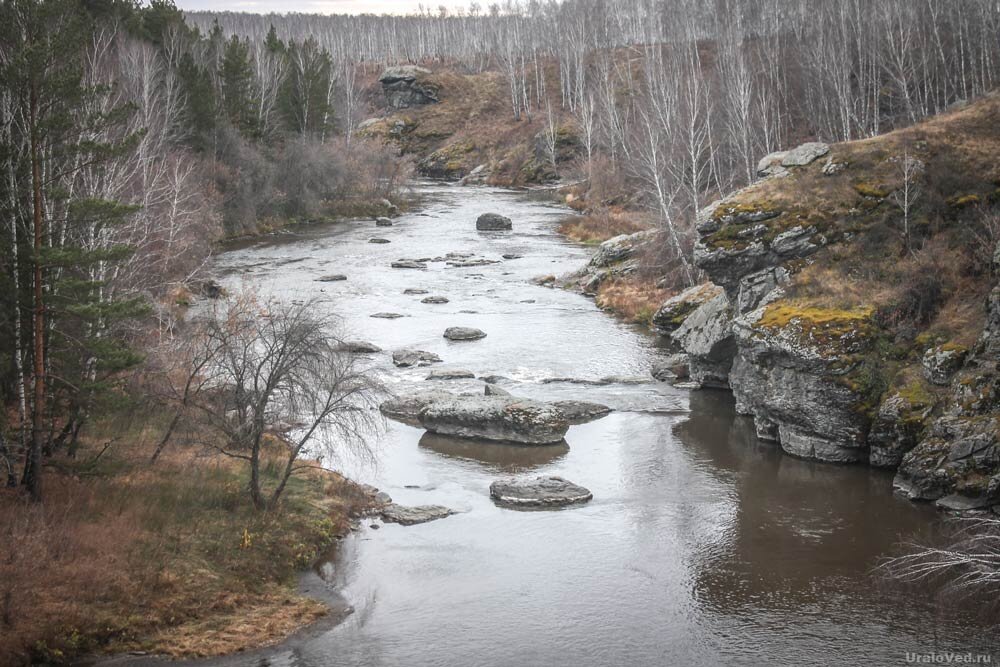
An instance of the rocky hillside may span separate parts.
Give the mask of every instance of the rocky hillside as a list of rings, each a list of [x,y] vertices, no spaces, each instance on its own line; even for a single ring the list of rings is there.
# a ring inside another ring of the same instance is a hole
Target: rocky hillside
[[[555,116],[550,126],[547,114],[515,119],[511,111],[506,82],[500,73],[461,74],[450,68],[427,69],[415,66],[397,66],[384,71],[369,95],[371,103],[383,115],[363,122],[359,127],[360,135],[378,138],[397,145],[403,153],[414,158],[419,173],[427,177],[504,185],[519,185],[549,182],[556,179],[558,165],[573,159],[581,150],[572,122]],[[549,147],[555,143],[555,160]]]
[[[762,180],[707,207],[699,216],[696,263],[716,288],[701,286],[668,301],[653,319],[658,329],[689,356],[691,380],[701,387],[731,387],[740,412],[753,417],[759,437],[777,442],[789,454],[830,462],[861,463],[897,469],[895,485],[913,499],[934,500],[946,508],[965,509],[1000,504],[1000,163],[1000,98],[993,96],[912,127],[867,140],[831,145],[813,143],[764,158],[758,167]]]

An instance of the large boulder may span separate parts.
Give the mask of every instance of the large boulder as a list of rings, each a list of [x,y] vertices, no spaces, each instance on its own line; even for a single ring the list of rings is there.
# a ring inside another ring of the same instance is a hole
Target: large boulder
[[[689,358],[689,373],[692,381],[703,387],[713,387],[724,388],[729,386],[729,374],[736,351],[736,342],[733,335],[731,321],[732,315],[726,293],[721,291],[698,307],[685,318],[682,323],[671,335],[671,339],[682,348]]]
[[[549,444],[561,442],[570,426],[562,410],[555,406],[533,400],[511,397],[485,396],[456,396],[443,400],[431,402],[419,415],[420,424],[429,431],[439,434],[525,444]]]
[[[494,213],[484,213],[477,218],[476,225],[476,229],[480,231],[500,231],[512,229],[512,222],[510,218]]]
[[[469,327],[450,327],[445,330],[443,336],[447,339],[453,341],[468,341],[481,339],[487,337],[486,333],[478,329]]]
[[[722,292],[722,288],[710,283],[702,283],[671,297],[664,302],[652,317],[652,325],[655,330],[662,335],[669,335],[679,327],[690,314],[703,304],[716,297]]]
[[[409,65],[388,67],[379,78],[388,106],[393,109],[400,109],[439,102],[439,87],[426,80],[431,71],[420,67]]]
[[[532,480],[507,479],[493,482],[490,487],[490,495],[499,504],[517,507],[554,507],[586,502],[593,498],[590,490],[557,476],[539,476]]]
[[[367,341],[341,341],[336,346],[335,350],[342,352],[356,354],[369,354],[381,352],[381,348]]]
[[[453,399],[455,394],[441,390],[426,390],[395,397],[381,403],[379,407],[381,413],[387,417],[414,426],[420,426],[420,414],[433,403]]]
[[[759,438],[778,441],[785,452],[804,458],[843,463],[866,461],[868,457],[866,437],[871,423],[866,408],[872,397],[865,395],[862,361],[873,345],[876,333],[870,309],[836,310],[808,306],[789,301],[777,301],[733,320],[733,330],[738,349],[729,377],[738,413],[752,415]]]

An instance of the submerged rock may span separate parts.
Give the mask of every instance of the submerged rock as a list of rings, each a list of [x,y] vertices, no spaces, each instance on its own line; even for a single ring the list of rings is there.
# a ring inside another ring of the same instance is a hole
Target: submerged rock
[[[512,222],[510,218],[494,213],[485,213],[480,215],[476,222],[476,229],[480,231],[495,231],[508,230],[512,229]]]
[[[347,280],[347,276],[342,274],[329,274],[316,279],[317,282],[334,282],[343,281]]]
[[[527,444],[548,444],[562,442],[570,424],[560,409],[553,405],[527,399],[498,396],[453,396],[445,400],[433,401],[418,415],[422,426],[429,431],[446,435]]]
[[[439,296],[430,296],[421,300],[421,303],[428,304],[444,304],[449,303],[449,299],[445,297]]]
[[[494,481],[490,487],[490,495],[499,504],[518,507],[554,507],[586,502],[592,499],[593,495],[590,490],[557,476],[539,476],[532,480],[523,480],[511,479]]]
[[[397,319],[405,317],[405,315],[397,313],[391,312],[378,312],[380,313],[375,313],[369,316],[378,319]]]
[[[391,263],[391,268],[404,269],[426,269],[428,265],[424,262],[415,260],[400,259]]]
[[[393,354],[393,363],[398,367],[424,366],[429,364],[441,362],[442,360],[437,354],[421,350],[411,349],[397,350]]]
[[[383,508],[380,514],[385,523],[395,523],[406,526],[414,525],[444,518],[455,514],[454,510],[440,505],[406,506],[393,503]]]
[[[429,293],[424,289],[412,288],[408,288],[403,291],[403,295],[421,295]]]
[[[450,327],[445,330],[443,335],[446,339],[454,341],[467,341],[485,338],[487,334],[479,329],[468,327]]]
[[[371,244],[387,244],[391,242],[389,239],[381,238],[370,238],[368,242]]]

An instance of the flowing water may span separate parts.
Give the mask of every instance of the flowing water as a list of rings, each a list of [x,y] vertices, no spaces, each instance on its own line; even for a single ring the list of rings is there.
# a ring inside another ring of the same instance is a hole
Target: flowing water
[[[393,368],[388,351],[410,346],[437,353],[445,361],[433,368],[458,368],[508,378],[499,385],[518,395],[544,399],[572,398],[606,403],[617,410],[602,420],[570,428],[566,446],[517,447],[440,437],[394,422],[377,444],[378,465],[340,461],[349,476],[378,486],[401,504],[442,504],[460,514],[419,526],[364,527],[344,540],[321,573],[354,610],[339,625],[318,627],[272,650],[216,661],[222,664],[319,666],[751,665],[906,664],[906,652],[997,650],[997,637],[973,621],[941,613],[917,596],[880,588],[869,571],[900,539],[928,530],[934,511],[893,496],[889,474],[863,467],[844,467],[797,460],[756,439],[750,422],[734,415],[731,397],[725,392],[690,392],[661,383],[592,385],[547,379],[591,380],[611,376],[644,376],[661,350],[656,337],[603,313],[584,296],[533,284],[532,277],[569,272],[586,262],[589,250],[566,241],[554,232],[566,209],[519,192],[421,184],[422,207],[382,229],[367,221],[311,228],[235,247],[218,257],[217,267],[230,287],[244,280],[285,299],[321,298],[320,306],[340,315],[350,338],[371,341],[388,352],[373,357],[397,390],[421,386],[482,391],[482,380],[426,381],[427,369]],[[558,474],[593,490],[591,503],[559,511],[514,511],[493,505],[487,491],[494,478]],[[435,258],[451,252],[498,260],[505,254],[523,257],[461,269],[432,261],[426,270],[392,269],[389,262],[401,258]],[[474,219],[487,210],[503,213],[515,221],[512,232],[478,233]],[[450,343],[441,336],[448,326],[474,326],[489,333],[482,341]],[[423,304],[423,295],[403,295],[408,287],[450,299],[446,304]],[[315,281],[329,272],[348,276],[341,282]],[[369,316],[391,311],[406,316],[391,320]]]

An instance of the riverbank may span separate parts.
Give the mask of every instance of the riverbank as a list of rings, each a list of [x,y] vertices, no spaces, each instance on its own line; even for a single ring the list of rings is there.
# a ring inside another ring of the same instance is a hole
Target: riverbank
[[[199,446],[171,446],[154,465],[148,459],[160,431],[156,418],[136,432],[104,425],[93,431],[75,460],[60,460],[46,474],[48,497],[44,506],[13,508],[25,502],[14,490],[0,490],[0,531],[6,554],[0,562],[0,599],[3,625],[0,664],[68,662],[89,654],[137,652],[183,658],[221,655],[271,645],[327,613],[328,606],[298,591],[299,574],[351,528],[351,518],[363,511],[370,500],[364,489],[333,472],[311,468],[291,480],[281,506],[266,513],[255,512],[246,498],[246,471],[234,461]],[[276,476],[277,466],[264,466],[265,475]]]

